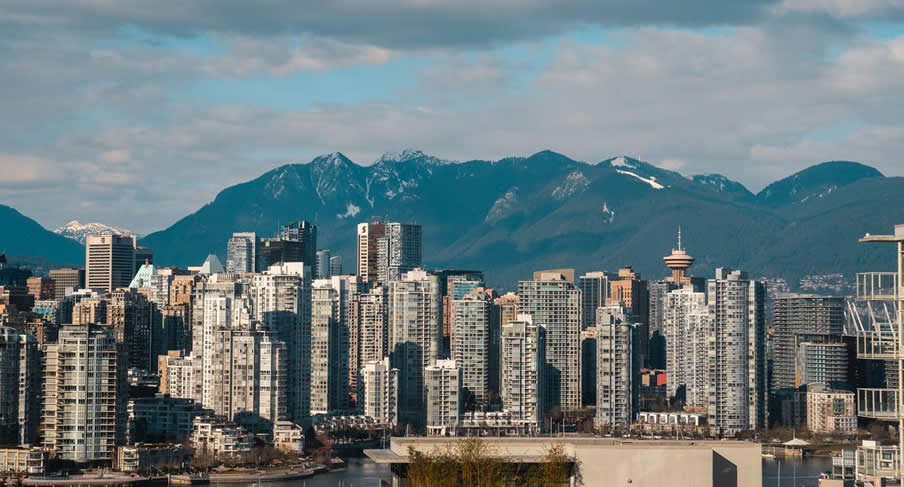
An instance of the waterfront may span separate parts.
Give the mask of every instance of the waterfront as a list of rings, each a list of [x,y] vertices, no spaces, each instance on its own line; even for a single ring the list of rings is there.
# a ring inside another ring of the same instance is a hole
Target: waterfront
[[[831,457],[823,456],[815,457],[783,457],[779,456],[772,460],[763,459],[763,487],[793,487],[816,486],[820,473],[831,470],[832,466]]]
[[[269,487],[378,487],[381,480],[390,480],[389,468],[385,466],[378,466],[366,458],[354,458],[346,458],[346,467],[345,471],[320,474],[308,479],[264,483]],[[831,457],[784,458],[778,457],[773,460],[763,460],[763,487],[793,487],[816,486],[819,473],[831,469]],[[222,486],[239,487],[239,484],[218,484]],[[595,485],[585,478],[585,485],[590,486]],[[779,483],[779,465],[781,465],[781,478]]]

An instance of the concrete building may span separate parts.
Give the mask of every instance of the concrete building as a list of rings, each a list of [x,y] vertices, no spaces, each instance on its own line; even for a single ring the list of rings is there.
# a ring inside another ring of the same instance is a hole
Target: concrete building
[[[102,322],[110,325],[115,331],[118,340],[125,345],[129,362],[129,367],[141,369],[152,373],[156,372],[157,356],[165,351],[160,341],[162,329],[162,317],[156,305],[148,300],[146,296],[133,288],[120,288],[113,291],[106,307],[107,315]]]
[[[49,271],[49,276],[54,282],[54,295],[53,299],[58,300],[63,299],[66,295],[67,290],[74,289],[81,289],[85,287],[85,269],[73,268],[63,268],[59,269],[53,269]]]
[[[297,423],[310,415],[311,339],[311,268],[303,263],[288,263],[268,268],[266,272],[253,276],[251,290],[253,309],[253,318],[260,323],[262,327],[274,331],[277,337],[286,344],[288,378],[287,393],[288,419]]]
[[[422,266],[422,229],[420,224],[406,224],[394,222],[385,223],[383,236],[377,239],[377,266],[378,282],[385,283],[401,279],[404,274]]]
[[[359,390],[358,395],[358,408],[362,415],[372,418],[378,423],[394,425],[398,424],[398,404],[399,370],[390,366],[389,357],[380,360],[367,362],[362,366],[358,383]]]
[[[44,277],[32,277],[27,279],[26,285],[28,294],[32,296],[35,301],[53,299],[55,295],[55,284],[52,279]]]
[[[597,438],[567,438],[556,438],[556,443],[563,446],[565,456],[573,460],[573,468],[569,482],[575,486],[580,479],[588,486],[604,485],[659,486],[686,485],[698,487],[760,487],[763,483],[761,449],[758,443],[734,441],[706,441],[644,440]],[[365,454],[377,464],[392,465],[393,485],[406,485],[410,452],[449,451],[460,439],[453,438],[393,437],[387,450],[365,450]],[[482,440],[495,457],[504,462],[528,467],[536,464],[537,459],[544,457],[550,444],[550,438],[507,437],[499,438],[482,438]]]
[[[356,370],[368,362],[379,361],[389,356],[388,336],[389,332],[388,315],[388,288],[381,286],[376,286],[363,293],[358,294],[356,298],[356,304],[353,308],[356,312],[356,317],[354,321],[357,325],[358,338]]]
[[[189,462],[190,456],[181,444],[158,444],[154,445],[138,445],[122,446],[117,449],[115,460],[113,464],[116,471],[127,473],[143,473],[167,471],[181,469]]]
[[[317,226],[305,220],[300,220],[288,224],[283,227],[280,232],[280,240],[297,242],[302,245],[302,257],[299,261],[311,267],[313,275],[316,275]],[[276,262],[271,262],[267,265],[272,265]]]
[[[502,326],[501,337],[501,376],[500,391],[504,411],[510,413],[513,419],[519,421],[528,421],[532,426],[531,430],[537,432],[542,424],[545,410],[543,402],[545,396],[543,388],[543,370],[545,358],[546,334],[545,326],[535,323],[531,315],[522,313],[516,321],[511,321]]]
[[[435,364],[425,367],[425,387],[427,420],[426,424],[428,435],[443,435],[449,427],[455,427],[462,413],[463,407],[461,383],[462,383],[462,369],[456,364],[455,360],[438,360]]]
[[[774,413],[778,420],[782,397],[788,397],[790,392],[810,382],[821,382],[834,389],[846,389],[851,387],[847,374],[847,354],[843,358],[836,353],[837,349],[832,345],[841,345],[844,328],[845,312],[844,298],[798,294],[779,294],[772,299],[773,357],[770,394],[770,413]],[[804,342],[815,346],[803,346]],[[828,352],[828,357],[820,352]]]
[[[707,342],[707,353],[709,368],[707,391],[709,423],[727,433],[764,428],[766,423],[765,397],[766,391],[765,349],[765,283],[749,280],[745,272],[721,268],[716,270],[715,279],[708,280],[707,300],[710,310],[711,329]]]
[[[227,243],[226,265],[225,263],[226,272],[235,273],[248,273],[258,271],[257,264],[257,252],[258,240],[257,235],[253,232],[236,232],[232,236]]]
[[[638,325],[631,323],[625,308],[617,304],[611,304],[598,308],[596,321],[597,337],[597,378],[596,423],[598,427],[621,431],[629,431],[633,418],[633,410],[635,406],[633,399],[634,375],[635,370],[633,343],[634,328]]]
[[[438,277],[440,282],[442,301],[443,314],[442,318],[443,326],[443,347],[441,352],[444,356],[447,352],[451,353],[451,341],[453,322],[453,317],[452,304],[454,300],[462,299],[466,294],[479,287],[484,288],[483,273],[476,272],[470,275],[466,272],[444,270],[432,273]]]
[[[273,424],[273,444],[275,448],[283,452],[299,455],[303,455],[305,437],[302,428],[298,424],[288,421],[278,421]]]
[[[54,450],[59,458],[76,462],[113,461],[116,447],[124,444],[127,424],[126,402],[127,394],[125,351],[112,330],[94,325],[61,327],[57,343],[45,345],[45,360],[43,369],[44,387],[42,415],[43,447]]]
[[[604,306],[609,295],[609,281],[610,273],[606,272],[591,272],[578,277],[577,286],[581,291],[582,329],[586,329],[595,326],[597,316],[596,311],[599,307]]]
[[[378,242],[385,234],[385,223],[381,222],[373,222],[369,223],[360,223],[357,227],[357,246],[356,251],[357,271],[357,275],[362,278],[365,282],[374,283],[379,282],[378,267]]]
[[[611,278],[609,283],[610,293],[605,304],[619,303],[628,308],[629,312],[639,326],[638,339],[634,344],[635,351],[646,366],[649,355],[649,293],[647,281],[642,279],[640,274],[633,271],[630,265],[619,269],[616,277]]]
[[[128,235],[107,234],[107,235],[86,237],[86,266],[85,281],[87,289],[109,292],[119,288],[128,287],[136,271],[136,242],[134,236]]]
[[[203,368],[201,364],[203,359],[201,355],[186,356],[180,351],[173,351],[159,358],[158,374],[160,375],[160,392],[169,395],[174,398],[182,398],[192,400],[199,404],[203,404]]]
[[[45,473],[47,462],[47,452],[37,447],[24,447],[22,448],[0,448],[0,472],[30,475],[40,475]]]
[[[452,295],[452,317],[451,357],[462,370],[462,387],[465,403],[468,407],[479,409],[488,404],[491,397],[499,392],[499,332],[498,309],[494,303],[497,294],[492,290],[479,287],[458,298]]]
[[[7,327],[0,327],[0,444],[7,445],[19,444],[19,408],[20,374],[19,370],[21,357],[20,346],[20,336],[14,329]]]
[[[578,409],[581,405],[581,358],[580,343],[581,321],[581,291],[573,285],[573,270],[535,271],[533,280],[519,282],[519,313],[532,315],[533,323],[546,327],[545,361],[547,365],[544,380],[544,407],[548,409],[558,405],[565,411]]]
[[[427,366],[434,365],[439,356],[441,330],[442,326],[441,319],[440,290],[438,278],[419,269],[407,272],[400,280],[390,281],[389,294],[390,355],[392,367],[399,369],[399,411],[400,421],[420,425],[425,423],[425,412],[424,371]]]
[[[857,433],[857,419],[855,407],[855,393],[846,391],[830,390],[811,390],[806,393],[807,400],[806,415],[808,429],[814,433],[832,433],[853,434]]]
[[[312,297],[311,338],[311,384],[310,388],[311,414],[325,414],[348,408],[349,384],[349,333],[346,315],[348,310],[349,288],[346,280],[337,277],[332,279],[319,279],[313,282]]]
[[[504,325],[504,324],[518,320],[520,299],[517,294],[509,292],[499,297],[495,300],[495,304],[498,306],[500,315],[500,324]]]
[[[151,397],[132,398],[128,403],[129,435],[130,443],[142,443],[147,442],[154,443],[169,442],[182,443],[190,436],[195,418],[211,415],[212,411],[189,399],[172,397],[167,394],[157,394]]]
[[[42,347],[31,333],[18,334],[19,344],[18,389],[17,399],[18,403],[18,445],[35,445],[40,443],[39,431],[42,411]]]
[[[230,422],[223,421],[208,417],[198,417],[194,419],[193,428],[190,440],[196,453],[206,453],[216,457],[228,457],[240,455],[250,452],[254,445],[254,437],[240,426]]]
[[[664,330],[665,324],[665,312],[668,294],[680,287],[668,280],[655,280],[648,283],[649,299],[649,310],[650,322],[649,331],[650,335],[649,366],[652,368],[666,368],[667,364],[667,348],[666,335]]]
[[[708,400],[707,390],[709,370],[706,343],[710,328],[710,314],[706,299],[706,293],[696,292],[690,285],[667,293],[663,313],[666,348],[667,394],[669,398],[683,398],[684,405],[695,408],[707,408]]]

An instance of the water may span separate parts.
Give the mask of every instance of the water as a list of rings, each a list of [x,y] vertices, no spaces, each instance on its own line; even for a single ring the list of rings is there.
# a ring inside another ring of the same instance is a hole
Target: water
[[[817,486],[820,473],[832,469],[832,461],[830,457],[807,457],[803,458],[797,457],[777,457],[773,460],[763,459],[763,487],[794,487]],[[781,475],[780,482],[778,476],[780,466]]]

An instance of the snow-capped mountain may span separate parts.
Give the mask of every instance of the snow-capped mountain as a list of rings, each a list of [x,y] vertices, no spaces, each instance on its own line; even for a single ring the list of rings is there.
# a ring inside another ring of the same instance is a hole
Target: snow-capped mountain
[[[84,244],[88,236],[94,236],[112,233],[124,235],[137,235],[129,230],[108,225],[96,222],[83,224],[76,220],[73,220],[53,230],[54,233],[77,241],[82,244]]]
[[[354,262],[356,224],[378,218],[423,224],[424,266],[483,269],[492,283],[509,285],[539,269],[576,266],[579,271],[611,269],[628,264],[651,279],[668,273],[661,260],[675,245],[675,231],[680,223],[687,248],[697,257],[693,275],[709,276],[717,265],[734,265],[756,275],[781,275],[792,279],[795,274],[854,271],[856,250],[837,247],[855,243],[862,233],[887,231],[889,212],[904,206],[904,179],[871,177],[870,171],[827,171],[815,185],[807,185],[809,170],[788,179],[795,184],[778,184],[756,197],[739,183],[718,175],[686,176],[625,155],[593,163],[582,162],[548,150],[527,157],[451,162],[414,150],[383,154],[372,165],[360,166],[338,151],[304,163],[288,164],[269,171],[255,179],[223,190],[214,200],[170,227],[142,238],[142,244],[154,249],[157,260],[166,265],[198,265],[213,250],[224,260],[226,243],[232,232],[251,231],[270,236],[289,220],[306,219],[318,225],[318,245]],[[830,225],[836,248],[801,240],[825,233],[819,225]],[[851,221],[841,236],[837,221]],[[801,257],[801,248],[824,250]],[[789,242],[779,250],[775,241]],[[853,256],[840,263],[838,255]]]

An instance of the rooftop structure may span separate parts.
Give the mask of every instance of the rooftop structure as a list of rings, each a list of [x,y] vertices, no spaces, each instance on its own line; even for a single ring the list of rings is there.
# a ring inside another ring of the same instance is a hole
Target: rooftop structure
[[[667,267],[672,270],[671,282],[679,285],[684,284],[690,284],[690,280],[685,275],[685,271],[694,263],[695,259],[686,252],[682,247],[681,230],[679,226],[677,237],[677,249],[673,249],[671,254],[663,258]]]

